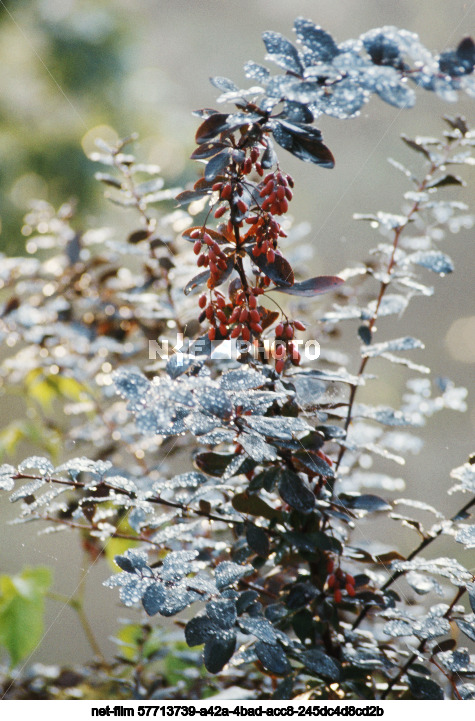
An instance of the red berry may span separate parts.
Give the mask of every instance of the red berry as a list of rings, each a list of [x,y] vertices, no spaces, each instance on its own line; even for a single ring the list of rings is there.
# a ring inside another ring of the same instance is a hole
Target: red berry
[[[349,596],[354,597],[356,592],[354,586],[349,583],[347,583],[345,587],[346,590]]]
[[[212,187],[212,191],[217,191],[221,189],[223,185],[223,183],[221,182],[216,182]]]
[[[199,240],[198,240],[194,243],[193,248],[193,250],[196,255],[199,255],[201,251],[202,245],[201,241]]]
[[[346,579],[347,583],[353,586],[355,585],[355,581],[354,577],[350,574],[346,574]]]
[[[281,338],[283,335],[284,331],[284,327],[283,323],[280,323],[276,326],[275,331],[275,335],[277,338]]]
[[[274,263],[275,259],[275,254],[274,250],[270,248],[270,249],[267,250],[266,257],[268,262],[270,263]]]
[[[328,577],[327,582],[328,588],[331,589],[335,586],[336,580],[336,578],[334,574],[332,572]]]
[[[216,329],[213,327],[211,327],[208,331],[208,337],[210,341],[214,341],[216,336]]]
[[[258,175],[262,177],[264,173],[262,166],[259,162],[256,162],[255,165],[256,173],[257,171]]]
[[[302,323],[299,321],[294,321],[294,325],[295,329],[302,331],[304,331],[306,330],[306,326]]]
[[[225,213],[227,209],[228,208],[224,205],[222,205],[215,211],[214,216],[217,219],[223,216]]]
[[[240,326],[237,326],[232,330],[231,334],[231,338],[236,338],[240,335],[241,331],[241,327]]]
[[[206,305],[207,301],[206,294],[205,296],[204,294],[200,296],[198,303],[199,303],[199,307],[203,309]]]
[[[250,312],[250,317],[251,321],[255,323],[259,323],[260,321],[260,315],[258,310],[256,309],[252,309]]]
[[[206,309],[206,316],[209,320],[213,319],[214,315],[214,310],[212,306],[213,305],[208,305]]]
[[[241,199],[237,201],[237,206],[241,213],[245,213],[248,211],[248,207],[246,203]]]
[[[285,337],[289,339],[290,341],[294,336],[294,331],[292,326],[291,325],[287,325],[285,328]]]
[[[241,311],[239,319],[241,323],[245,322],[248,320],[249,314],[248,310],[245,308],[244,307]]]
[[[340,589],[338,587],[335,591],[334,595],[334,599],[337,604],[341,602],[342,600],[342,593]]]
[[[254,332],[259,333],[259,334],[263,332],[263,328],[262,327],[259,323],[253,323],[255,322],[251,323],[251,328]]]
[[[250,295],[248,301],[249,307],[250,309],[254,309],[257,308],[257,299],[255,295]]]
[[[243,326],[242,329],[242,336],[243,340],[247,342],[248,341],[250,340],[250,332],[247,326]]]
[[[280,360],[277,360],[275,365],[275,369],[278,374],[280,374],[283,372],[284,368],[285,365],[283,360],[282,359],[278,359]]]
[[[230,183],[227,183],[222,189],[220,195],[220,196],[222,200],[226,200],[230,198],[232,191],[232,187]]]
[[[333,572],[334,566],[334,562],[331,558],[327,560],[326,568],[328,573],[330,574]]]
[[[228,331],[227,330],[227,326],[223,323],[222,322],[219,326],[219,331],[222,336],[227,336]]]

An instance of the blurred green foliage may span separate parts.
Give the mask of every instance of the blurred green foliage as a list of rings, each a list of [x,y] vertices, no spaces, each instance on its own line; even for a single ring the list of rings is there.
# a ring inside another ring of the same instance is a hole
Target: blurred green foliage
[[[97,210],[102,200],[86,153],[91,152],[95,136],[113,139],[114,127],[121,135],[136,130],[146,141],[147,152],[156,156],[161,122],[158,106],[143,108],[134,99],[142,94],[147,83],[155,86],[168,83],[166,77],[155,67],[145,77],[135,66],[141,31],[140,17],[131,25],[129,12],[109,0],[17,0],[5,4],[0,10],[0,61],[4,70],[0,79],[0,249],[9,254],[21,253],[23,243],[21,234],[22,218],[32,199],[44,199],[56,206],[68,198],[77,199],[79,219]]]

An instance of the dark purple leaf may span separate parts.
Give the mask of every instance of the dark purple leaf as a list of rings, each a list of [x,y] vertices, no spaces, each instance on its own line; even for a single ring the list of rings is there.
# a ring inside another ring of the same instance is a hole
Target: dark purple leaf
[[[336,276],[320,276],[296,283],[294,283],[290,288],[280,287],[278,288],[279,292],[300,296],[311,297],[318,294],[322,294],[333,290],[344,282],[344,280]]]
[[[213,157],[208,162],[206,166],[204,176],[206,180],[211,181],[213,180],[225,170],[230,160],[231,154],[231,149],[225,149]]]
[[[292,286],[294,282],[294,276],[292,268],[286,259],[281,256],[276,254],[273,264],[268,262],[265,253],[256,257],[252,255],[252,251],[248,251],[252,260],[265,275],[266,275],[281,289],[283,287]]]
[[[279,485],[279,493],[281,497],[289,506],[302,513],[310,513],[313,509],[315,505],[315,496],[307,484],[305,484],[297,474],[287,470],[282,470]]]
[[[214,674],[219,673],[228,662],[233,655],[236,645],[236,638],[235,634],[228,634],[211,637],[205,644],[204,655],[204,665],[209,672]]]
[[[200,159],[204,159],[215,155],[222,150],[226,148],[230,148],[229,144],[218,142],[211,142],[207,143],[204,143],[197,147],[190,157],[192,159],[196,160]]]
[[[305,133],[300,130],[296,132],[291,125],[283,122],[273,122],[272,132],[277,143],[286,150],[305,162],[311,162],[326,168],[330,169],[334,167],[335,161],[331,152],[328,148],[318,137],[316,129],[312,129]]]
[[[317,62],[331,62],[339,52],[338,48],[331,35],[319,27],[309,20],[300,17],[295,20],[294,26],[297,37],[302,44],[311,54],[312,61]]]
[[[195,190],[186,190],[178,194],[175,199],[179,206],[186,205],[196,200],[199,200],[207,195],[211,194],[211,188],[203,187],[205,188],[199,188]]]
[[[280,644],[268,644],[258,640],[254,646],[254,649],[259,660],[266,669],[272,673],[283,675],[288,673],[291,669],[290,665],[287,659],[284,651]]]
[[[267,558],[270,548],[268,534],[261,528],[254,525],[248,525],[246,532],[246,539],[249,546],[253,551],[263,558]]]
[[[303,69],[296,48],[283,36],[279,33],[271,31],[267,31],[261,34],[268,53],[266,59],[271,60],[284,69],[298,75],[302,75]]]
[[[210,270],[207,270],[200,273],[195,276],[188,282],[184,288],[184,294],[187,295],[193,291],[196,288],[206,283],[211,276]]]

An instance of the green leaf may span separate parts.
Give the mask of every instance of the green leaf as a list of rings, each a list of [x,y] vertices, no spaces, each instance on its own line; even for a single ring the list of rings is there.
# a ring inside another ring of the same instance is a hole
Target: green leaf
[[[34,650],[40,642],[43,634],[44,624],[44,597],[51,584],[51,570],[45,567],[27,568],[19,575],[13,576],[4,575],[0,576],[0,643],[8,652],[12,666],[16,666],[19,662]]]

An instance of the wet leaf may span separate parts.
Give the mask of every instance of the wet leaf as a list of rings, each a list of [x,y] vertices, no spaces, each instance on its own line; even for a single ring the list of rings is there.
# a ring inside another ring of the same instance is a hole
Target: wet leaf
[[[253,567],[248,565],[241,565],[228,561],[224,561],[219,563],[215,570],[215,574],[216,584],[219,590],[223,590],[225,588],[233,585],[242,578],[254,572]]]
[[[286,657],[286,655],[282,647],[277,643],[271,645],[259,640],[253,647],[259,660],[266,669],[272,673],[280,675],[285,675],[292,669]]]
[[[310,162],[329,169],[333,168],[335,164],[335,160],[330,150],[321,140],[321,134],[309,125],[306,131],[296,128],[296,125],[281,121],[274,123],[272,130],[275,141],[282,147],[304,162]]]
[[[294,281],[294,276],[292,268],[288,262],[284,257],[277,254],[272,264],[267,261],[266,255],[263,254],[256,257],[249,251],[249,254],[252,260],[264,274],[268,276],[279,288],[293,285]]]
[[[428,250],[424,251],[418,251],[408,256],[405,260],[426,268],[441,275],[445,275],[453,272],[454,268],[453,262],[449,256],[439,251],[433,250]]]
[[[295,32],[300,43],[309,51],[312,62],[330,62],[338,55],[339,51],[337,46],[330,34],[309,20],[299,16],[294,23]]]
[[[240,493],[233,496],[232,504],[235,510],[241,513],[265,518],[270,521],[275,520],[281,520],[281,511],[274,509],[258,496],[256,495],[249,495],[245,493]]]
[[[337,682],[340,678],[341,671],[338,662],[327,655],[323,652],[316,649],[311,649],[302,654],[301,660],[307,670],[319,676],[332,682]]]
[[[303,72],[303,68],[301,64],[297,50],[288,40],[279,33],[270,31],[266,31],[262,35],[263,40],[267,50],[267,54],[266,59],[274,62],[285,69],[300,76]]]
[[[234,653],[236,646],[236,637],[233,633],[228,635],[220,635],[212,637],[206,641],[203,658],[205,667],[209,672],[214,674],[219,673],[228,662]]]
[[[249,546],[253,551],[263,558],[268,558],[270,548],[269,539],[267,534],[264,529],[254,525],[248,525],[246,531],[246,539]]]
[[[322,294],[333,290],[346,281],[336,276],[319,276],[301,282],[295,283],[290,287],[278,287],[277,290],[286,294],[308,297],[312,297],[315,295]]]
[[[472,620],[472,622],[468,622],[467,620],[460,619],[456,619],[456,624],[460,629],[470,640],[475,641],[475,620]]]
[[[280,497],[290,506],[301,513],[310,513],[313,509],[315,505],[315,496],[309,486],[302,481],[298,475],[289,470],[282,469],[280,473],[279,490]]]
[[[347,494],[340,494],[339,499],[345,506],[353,510],[361,510],[369,512],[379,512],[391,510],[392,506],[385,500],[375,495],[366,494],[351,496]]]
[[[415,698],[423,700],[440,700],[444,699],[444,693],[442,688],[436,683],[430,679],[412,674],[408,674],[409,683],[409,687]]]

